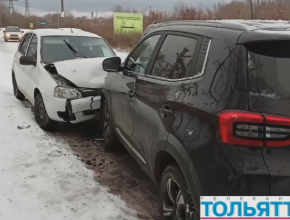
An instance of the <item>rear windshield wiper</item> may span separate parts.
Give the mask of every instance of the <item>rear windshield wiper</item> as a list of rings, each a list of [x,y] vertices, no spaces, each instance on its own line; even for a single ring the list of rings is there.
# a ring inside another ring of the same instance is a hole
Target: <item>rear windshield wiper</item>
[[[89,58],[87,57],[81,53],[77,51],[74,47],[65,40],[63,40],[67,46],[73,53],[76,57]]]

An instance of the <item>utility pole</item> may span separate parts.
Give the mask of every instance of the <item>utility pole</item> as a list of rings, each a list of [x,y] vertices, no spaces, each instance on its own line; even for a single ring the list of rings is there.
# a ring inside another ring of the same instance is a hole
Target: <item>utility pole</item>
[[[64,10],[65,12],[64,5],[64,0],[61,0],[61,12],[64,17]]]
[[[92,12],[91,15],[91,32],[93,30],[93,26],[94,16],[94,12]]]
[[[29,10],[30,5],[29,0],[24,0],[25,2],[25,16],[28,17],[30,16],[30,8]]]
[[[62,18],[61,21],[60,23],[60,21],[59,14],[58,17],[58,26],[60,29],[60,25],[62,25],[62,27],[65,23],[64,24],[65,15],[64,0],[61,0],[61,10],[60,17]]]
[[[9,2],[9,13],[12,14],[14,13],[14,1],[19,1],[17,0],[8,0]]]

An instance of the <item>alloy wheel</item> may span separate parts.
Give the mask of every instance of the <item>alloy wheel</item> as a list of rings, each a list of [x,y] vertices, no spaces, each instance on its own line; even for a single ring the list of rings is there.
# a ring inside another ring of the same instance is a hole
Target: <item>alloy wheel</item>
[[[186,216],[187,216],[186,212],[186,208],[184,200],[184,195],[183,197],[182,191],[177,181],[172,178],[169,178],[164,188],[163,197],[163,211],[165,219],[176,220],[186,220]]]

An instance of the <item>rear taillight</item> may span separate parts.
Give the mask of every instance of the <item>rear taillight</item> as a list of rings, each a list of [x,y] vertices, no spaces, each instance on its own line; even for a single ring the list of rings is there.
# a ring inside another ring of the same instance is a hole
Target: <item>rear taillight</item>
[[[266,144],[267,147],[283,147],[290,146],[290,119],[286,118],[267,115],[263,116],[263,115],[259,113],[255,113],[235,111],[227,111],[219,114],[219,132],[221,141],[227,144],[244,146],[253,147],[262,147]]]

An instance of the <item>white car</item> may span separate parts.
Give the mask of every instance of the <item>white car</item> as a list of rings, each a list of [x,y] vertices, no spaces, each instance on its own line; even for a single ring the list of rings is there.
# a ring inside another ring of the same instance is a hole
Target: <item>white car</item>
[[[77,123],[92,119],[97,115],[101,104],[101,92],[107,73],[103,70],[102,61],[108,57],[116,56],[112,48],[104,39],[97,35],[83,31],[79,31],[55,29],[43,29],[27,32],[24,36],[15,55],[12,70],[12,77],[15,97],[20,100],[28,99],[34,106],[36,120],[42,129],[47,130],[51,130],[55,128],[57,122],[64,122]]]
[[[22,37],[22,36],[24,32],[20,30],[20,28],[16,26],[9,26],[3,31],[4,35],[4,39],[6,43],[7,42],[11,40],[16,41],[21,41]]]

